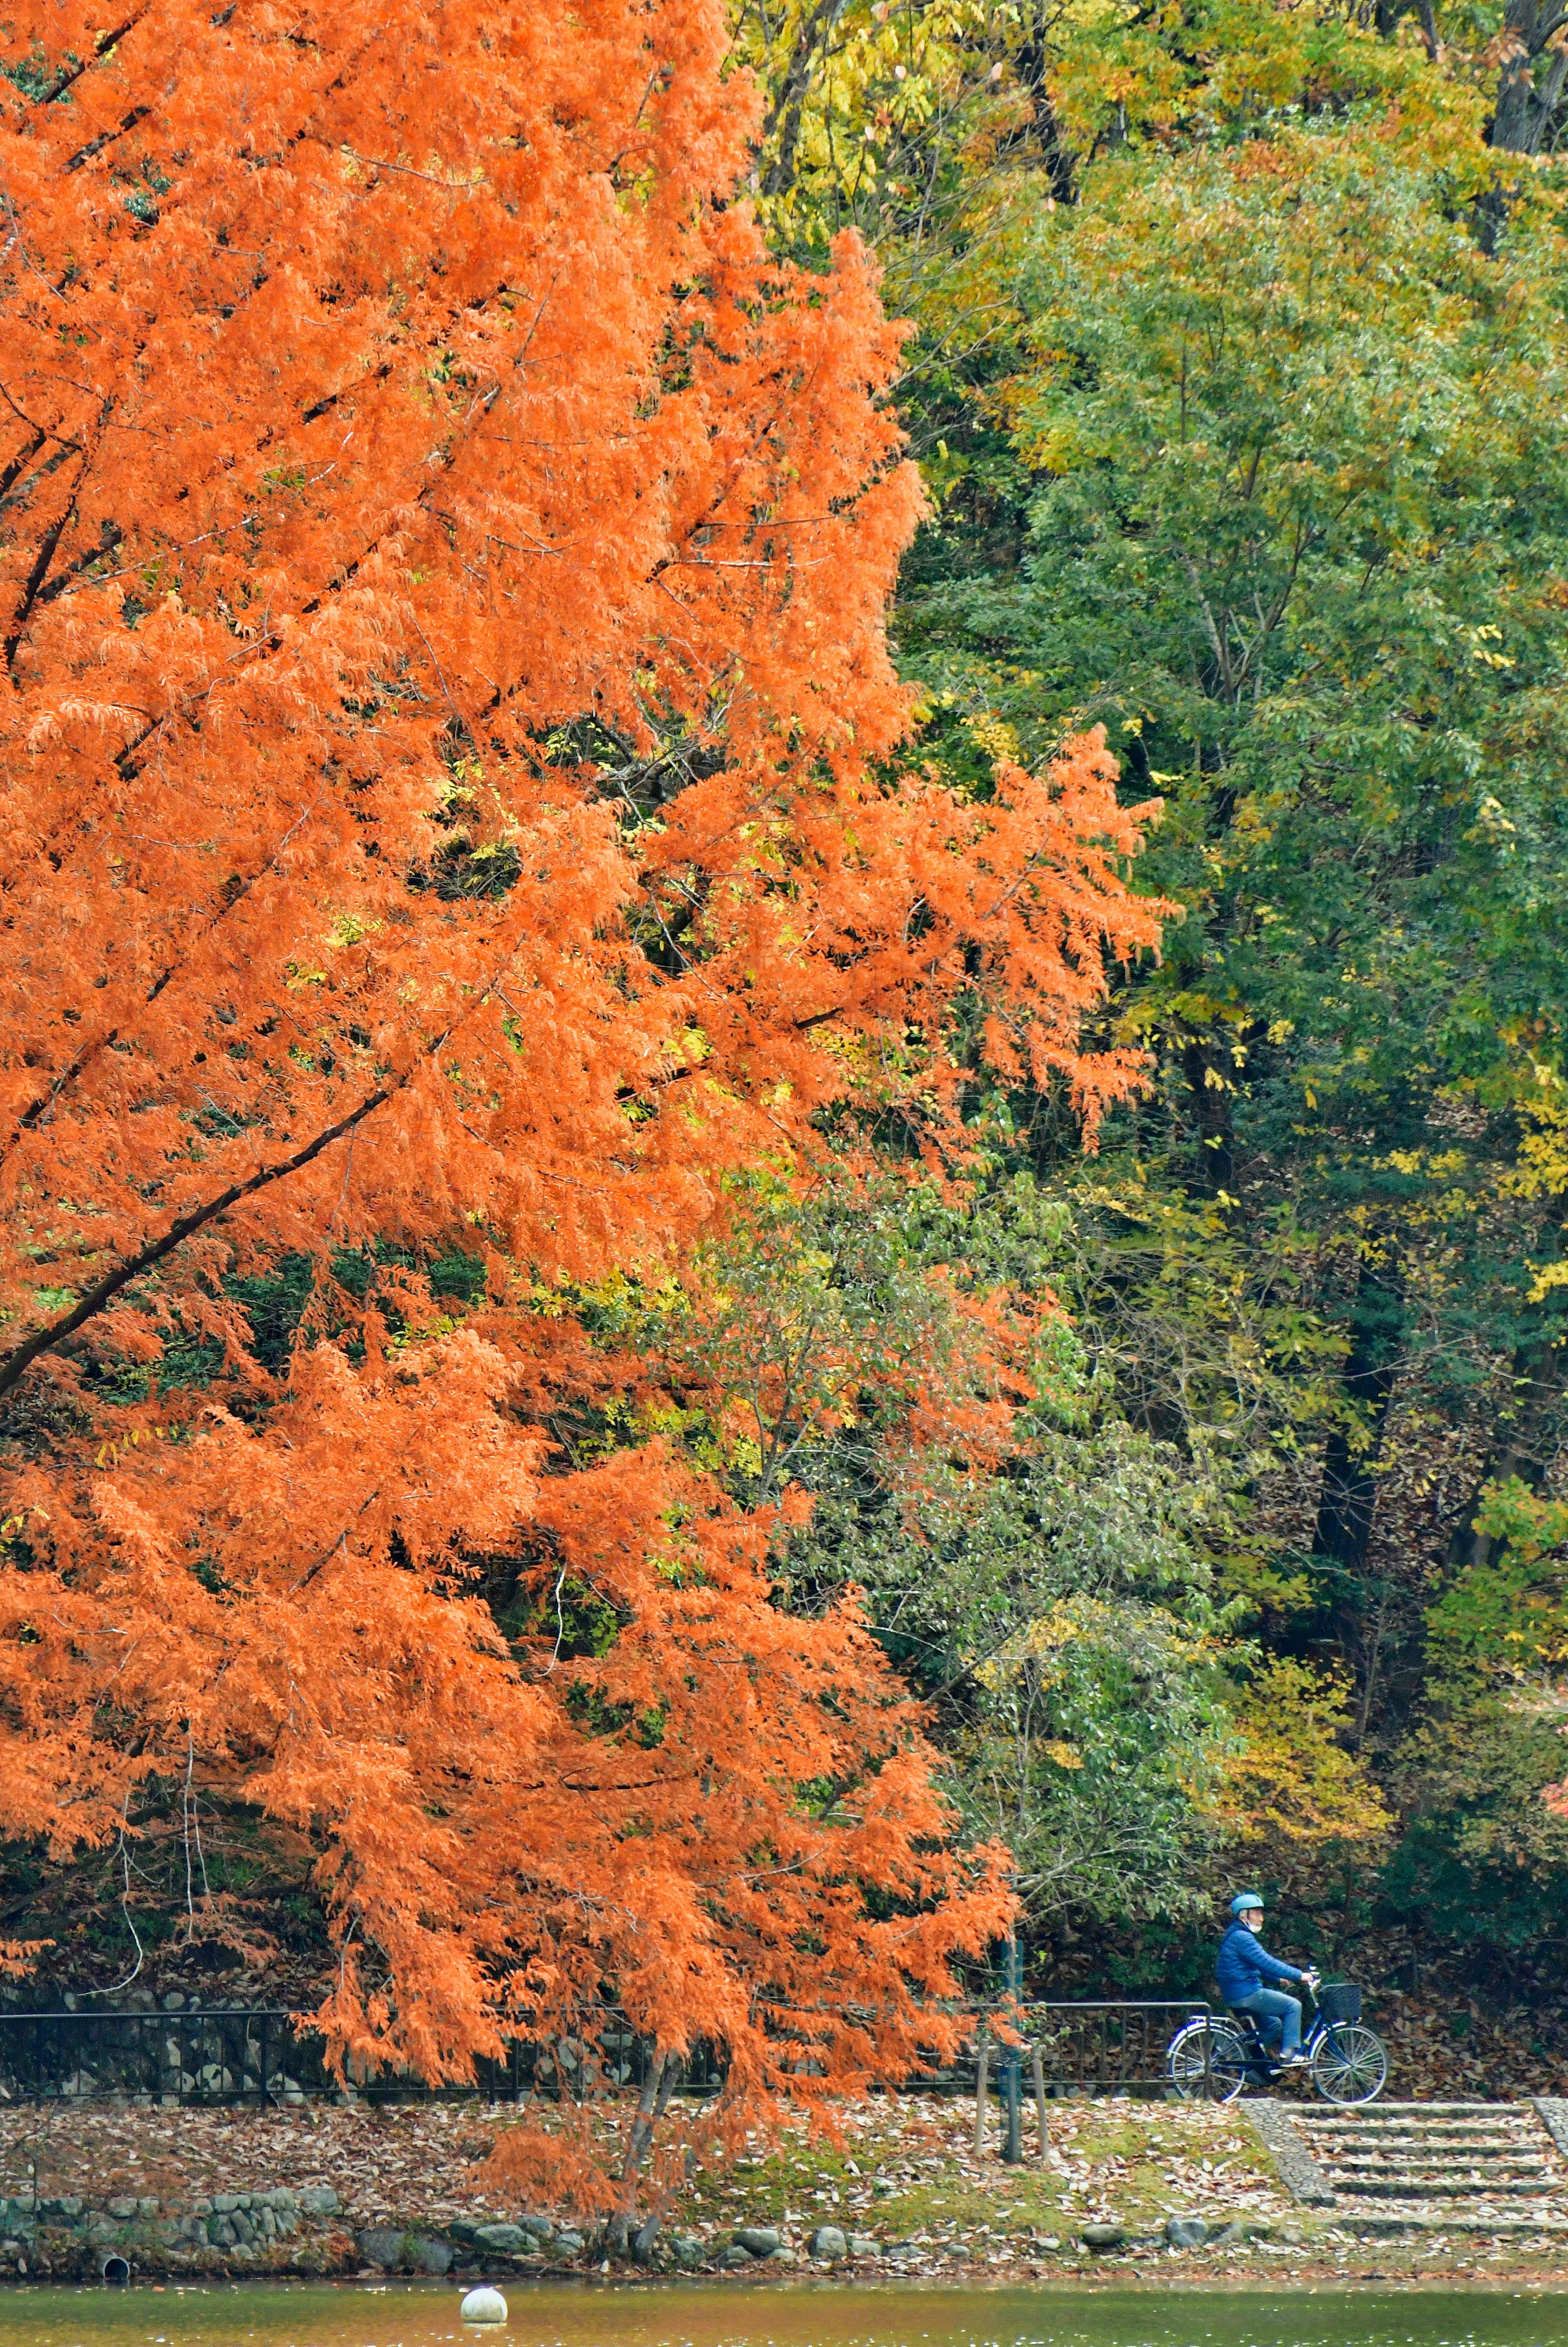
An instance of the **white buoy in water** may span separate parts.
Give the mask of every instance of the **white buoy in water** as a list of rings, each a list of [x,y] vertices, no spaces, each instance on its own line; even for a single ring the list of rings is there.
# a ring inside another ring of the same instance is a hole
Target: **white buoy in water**
[[[486,2285],[469,2291],[462,2299],[459,2311],[461,2320],[468,2323],[490,2325],[504,2324],[507,2319],[507,2301],[498,2291]]]

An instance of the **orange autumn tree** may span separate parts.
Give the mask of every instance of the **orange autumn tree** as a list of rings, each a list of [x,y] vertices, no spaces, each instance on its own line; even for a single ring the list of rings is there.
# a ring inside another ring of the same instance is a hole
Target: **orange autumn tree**
[[[773,1604],[763,1521],[649,1449],[565,1475],[525,1397],[584,1362],[573,1299],[612,1269],[657,1275],[718,1224],[737,1171],[809,1163],[824,1134],[891,1118],[933,1152],[958,1113],[952,1004],[995,1068],[1071,1087],[1087,1121],[1137,1078],[1133,1058],[1080,1050],[1103,962],[1155,938],[1119,875],[1140,834],[1096,741],[969,801],[894,766],[907,712],[883,642],[883,610],[920,500],[881,394],[899,347],[852,239],[819,277],[773,261],[740,203],[756,99],[724,62],[717,0],[589,0],[570,12],[462,0],[132,1],[109,22],[76,0],[23,0],[4,30],[0,384],[4,1029],[0,1047],[5,1563],[0,1573],[0,1832],[51,1848],[134,1847],[140,1808],[193,1773],[310,1838],[340,1967],[322,2019],[334,2047],[456,2077],[510,2025],[559,2032],[609,1993],[671,2055],[702,2031],[724,2045],[737,2108],[786,2091],[819,2100],[945,2040],[931,2004],[1005,1912],[994,1868],[952,1853],[920,1722],[851,1608],[808,1624]],[[527,1541],[546,1593],[569,1570],[601,1600],[616,1633],[597,1658],[498,1633],[471,1562]],[[281,1365],[262,1359],[245,1283],[302,1259],[313,1286]],[[468,1309],[432,1297],[427,1268],[456,1247],[477,1267]]]

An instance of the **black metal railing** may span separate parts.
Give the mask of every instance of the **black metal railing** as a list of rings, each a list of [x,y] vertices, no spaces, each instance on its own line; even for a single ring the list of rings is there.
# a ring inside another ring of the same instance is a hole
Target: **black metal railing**
[[[979,2089],[983,2068],[987,2091],[1002,2094],[1010,2065],[1016,2063],[1030,2079],[1038,2072],[1042,2088],[1052,2093],[1146,2093],[1169,2087],[1171,2081],[1166,2057],[1171,2040],[1187,2022],[1206,2016],[1212,2009],[1204,1998],[1167,2000],[992,2001],[977,2012],[975,2033],[955,2062],[910,2082],[924,2091],[972,2096]]]
[[[433,2093],[413,2074],[352,2061],[342,2081],[328,2071],[323,2040],[282,2008],[185,2008],[179,2010],[0,2012],[0,2100],[15,2103],[68,2100],[290,2105],[326,2097],[383,2101],[422,2099]],[[1002,2094],[1020,2071],[1047,2092],[1146,2093],[1169,2086],[1165,2048],[1182,2024],[1210,2011],[1202,1999],[1154,2001],[1049,2002],[992,2006],[977,2014],[976,2034],[954,2063],[908,2080],[912,2090],[954,2095]],[[444,2091],[503,2103],[533,2096],[576,2101],[643,2087],[652,2048],[622,2014],[607,2008],[596,2031],[540,2041],[513,2040],[503,2056],[477,2061],[475,2085]],[[716,2049],[699,2042],[683,2065],[679,2091],[703,2097],[719,2091],[724,2072]],[[1015,2052],[995,2027],[1005,2014],[1023,2042]]]
[[[351,2061],[342,2081],[327,2068],[324,2041],[282,2008],[186,2008],[175,2011],[0,2013],[0,2100],[38,2103],[67,2099],[290,2105],[324,2097],[388,2101],[425,2098],[431,2092],[414,2074]],[[446,2091],[494,2101],[521,2101],[530,2096],[578,2101],[600,2093],[641,2089],[651,2049],[622,2016],[610,2011],[597,2033],[538,2042],[513,2040],[504,2056],[477,2059],[476,2085]],[[723,2081],[712,2049],[698,2044],[684,2065],[680,2089],[686,2094],[711,2095]]]
[[[1169,2085],[1166,2055],[1170,2041],[1187,2022],[1209,2014],[1206,1999],[1182,2000],[1028,2003],[1022,2009],[1020,2034],[1038,2050],[1046,2086],[1092,2092],[1146,2091]]]

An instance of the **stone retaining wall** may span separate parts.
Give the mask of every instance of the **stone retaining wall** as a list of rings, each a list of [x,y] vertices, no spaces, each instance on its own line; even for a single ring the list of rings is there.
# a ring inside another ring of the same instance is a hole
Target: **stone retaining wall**
[[[122,2259],[132,2274],[321,2274],[379,2270],[477,2276],[568,2265],[584,2250],[583,2233],[529,2215],[516,2222],[457,2220],[399,2229],[384,2224],[356,2229],[333,2188],[312,2187],[297,2191],[283,2187],[262,2192],[219,2193],[196,2198],[188,2209],[165,2209],[157,2198],[114,2195],[97,2204],[75,2194],[44,2198],[28,2193],[0,2198],[0,2273],[24,2278],[97,2278],[109,2260]]]

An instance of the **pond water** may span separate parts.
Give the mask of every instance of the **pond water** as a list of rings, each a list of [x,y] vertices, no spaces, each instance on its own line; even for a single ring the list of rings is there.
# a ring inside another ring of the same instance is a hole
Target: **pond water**
[[[510,2291],[510,2321],[503,2330],[462,2326],[456,2290],[447,2285],[313,2286],[39,2287],[0,2291],[0,2347],[1568,2347],[1568,2292],[1305,2290],[1284,2291],[961,2290],[821,2284],[791,2287],[632,2286],[523,2286]]]

